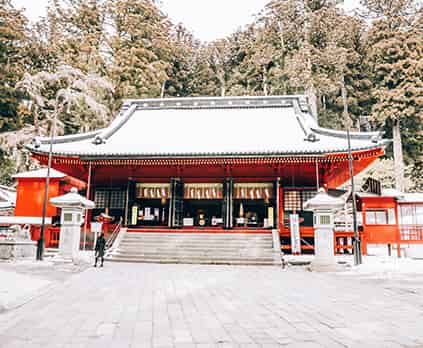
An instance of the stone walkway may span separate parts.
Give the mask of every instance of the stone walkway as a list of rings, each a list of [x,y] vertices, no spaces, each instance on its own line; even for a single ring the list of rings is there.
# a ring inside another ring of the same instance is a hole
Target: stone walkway
[[[312,273],[302,270],[284,270],[274,267],[125,264],[107,263],[105,268],[91,268],[76,275],[23,306],[0,315],[0,347],[52,347],[56,348],[63,347],[123,347],[176,347],[302,347],[423,347],[423,298],[420,294],[383,286],[383,282],[375,282],[345,275]]]

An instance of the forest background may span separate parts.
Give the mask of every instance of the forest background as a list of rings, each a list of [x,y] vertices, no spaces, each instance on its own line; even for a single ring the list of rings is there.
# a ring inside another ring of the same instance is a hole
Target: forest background
[[[0,0],[0,183],[10,184],[13,173],[36,166],[22,146],[38,135],[49,135],[53,119],[57,115],[57,134],[69,134],[87,131],[107,125],[116,115],[124,99],[197,96],[268,95],[303,93],[308,94],[321,126],[340,129],[350,126],[355,130],[383,130],[387,138],[394,138],[394,146],[388,146],[386,156],[375,164],[368,173],[381,180],[384,187],[410,191],[423,191],[423,19],[422,2],[413,0],[362,0],[359,12],[345,13],[339,0],[273,0],[268,3],[252,22],[227,37],[206,43],[199,41],[180,23],[173,23],[161,10],[160,3],[152,0],[50,0],[46,17],[31,24],[21,10],[15,8],[9,0]],[[342,113],[345,102],[348,106],[348,118]],[[343,88],[348,98],[342,98]]]

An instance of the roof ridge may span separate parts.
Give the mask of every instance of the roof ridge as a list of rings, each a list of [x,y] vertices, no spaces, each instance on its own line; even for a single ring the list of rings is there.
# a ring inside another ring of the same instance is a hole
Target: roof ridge
[[[170,98],[130,99],[125,100],[121,109],[125,110],[133,105],[137,105],[137,109],[143,110],[154,109],[203,109],[226,108],[257,108],[280,107],[293,107],[294,103],[297,102],[302,112],[309,112],[307,97],[303,95],[282,95],[280,96],[240,96],[218,97],[186,97]]]
[[[345,138],[347,132],[342,130],[335,130],[322,127],[318,126],[317,127],[311,126],[310,128],[315,132],[318,134],[327,135],[341,138]],[[350,132],[350,135],[352,139],[370,139],[374,138],[374,139],[379,141],[383,134],[383,132],[379,131],[374,131],[372,132]]]

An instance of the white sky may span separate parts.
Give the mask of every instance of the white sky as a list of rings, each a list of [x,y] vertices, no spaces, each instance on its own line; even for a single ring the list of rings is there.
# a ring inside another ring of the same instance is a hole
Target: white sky
[[[215,39],[224,37],[235,31],[240,27],[252,22],[254,15],[261,11],[269,0],[161,0],[163,11],[168,14],[171,19],[175,24],[181,22],[191,31],[193,32],[195,37],[203,41],[211,41]],[[39,17],[45,15],[48,0],[12,0],[13,4],[19,8],[25,8],[27,17],[31,20],[35,20]],[[358,6],[360,0],[344,0],[346,9],[349,10]]]

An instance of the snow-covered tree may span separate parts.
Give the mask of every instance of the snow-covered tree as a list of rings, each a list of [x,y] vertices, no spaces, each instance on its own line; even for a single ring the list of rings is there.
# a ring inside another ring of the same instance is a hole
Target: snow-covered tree
[[[26,93],[31,102],[37,125],[37,132],[45,134],[50,127],[54,118],[57,118],[57,128],[59,134],[81,131],[85,131],[105,125],[111,118],[111,104],[113,89],[113,85],[104,78],[93,74],[85,74],[78,69],[73,68],[67,65],[59,65],[55,72],[40,72],[33,75],[26,73],[18,85],[21,90]]]

